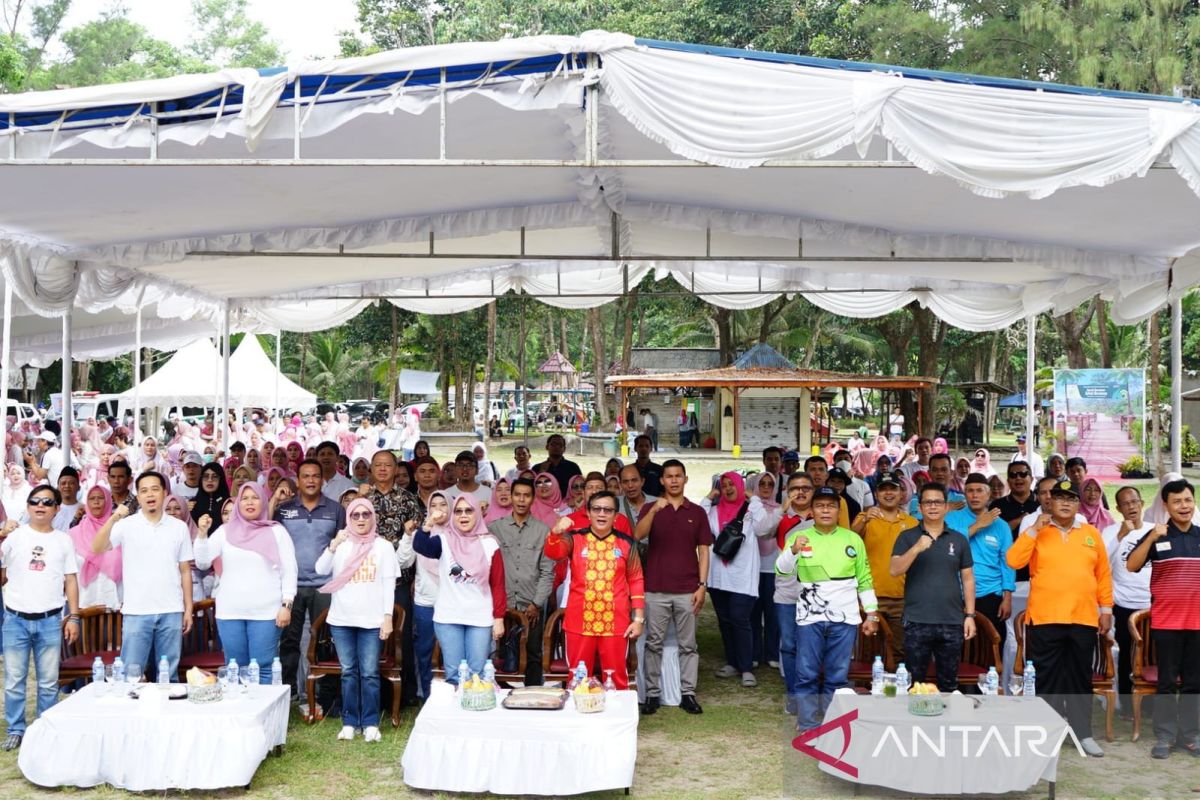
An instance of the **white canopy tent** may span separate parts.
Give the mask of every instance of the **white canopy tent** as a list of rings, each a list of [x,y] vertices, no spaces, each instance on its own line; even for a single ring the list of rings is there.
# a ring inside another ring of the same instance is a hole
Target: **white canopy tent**
[[[230,357],[230,407],[239,408],[310,409],[316,405],[317,399],[313,393],[306,390],[281,373],[267,356],[256,335],[246,335]]]
[[[800,293],[836,314],[875,317],[917,301],[954,325],[972,330],[1000,329],[1042,312],[1062,313],[1097,293],[1112,302],[1113,320],[1132,323],[1200,281],[1200,109],[1166,98],[637,40],[593,31],[580,37],[553,36],[410,49],[262,72],[235,70],[149,82],[0,97],[0,166],[7,190],[0,200],[0,269],[13,293],[38,314],[61,314],[75,303],[100,309],[140,286],[157,288],[211,319],[309,330],[340,324],[377,297],[420,312],[451,313],[479,306],[511,289],[564,308],[609,302],[646,276],[669,277],[710,302],[730,308],[754,308],[783,293]]]

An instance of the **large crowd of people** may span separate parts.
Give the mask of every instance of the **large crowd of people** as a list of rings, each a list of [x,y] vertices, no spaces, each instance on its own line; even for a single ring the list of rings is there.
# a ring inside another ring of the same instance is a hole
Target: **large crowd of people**
[[[1016,616],[1024,614],[1024,656],[1035,666],[1037,691],[1065,716],[1088,755],[1104,755],[1091,733],[1092,664],[1099,635],[1112,631],[1120,648],[1117,677],[1122,711],[1131,708],[1130,615],[1149,607],[1160,667],[1153,756],[1165,759],[1174,747],[1197,756],[1200,619],[1190,588],[1200,569],[1200,536],[1191,484],[1169,474],[1147,512],[1136,488],[1117,491],[1113,516],[1103,490],[1080,458],[1042,457],[1023,446],[1000,468],[983,447],[956,461],[944,440],[869,437],[866,428],[812,456],[769,446],[755,468],[707,476],[700,460],[654,462],[653,436],[637,436],[634,459],[586,474],[565,455],[565,437],[551,434],[539,463],[525,445],[514,449],[515,464],[495,463],[482,443],[440,463],[407,422],[395,440],[367,424],[365,436],[331,415],[324,419],[255,420],[220,432],[179,422],[167,442],[131,435],[111,421],[87,420],[60,450],[57,430],[8,430],[2,492],[6,750],[18,748],[26,727],[25,684],[32,658],[40,714],[56,700],[60,646],[77,638],[80,609],[101,604],[124,616],[123,660],[152,670],[164,657],[173,676],[199,600],[212,598],[225,657],[270,666],[276,657],[298,703],[304,628],[325,611],[342,670],[340,685],[321,680],[302,710],[310,718],[341,710],[340,739],[380,740],[379,711],[387,702],[378,671],[380,647],[398,634],[402,651],[404,703],[428,698],[435,667],[456,684],[461,663],[479,675],[505,639],[514,610],[526,634],[525,683],[543,683],[543,626],[561,608],[566,661],[586,663],[626,689],[628,650],[644,637],[642,714],[656,714],[662,706],[664,645],[673,627],[677,642],[682,711],[703,714],[696,620],[711,598],[724,651],[715,676],[756,691],[764,668],[782,673],[785,711],[802,731],[820,726],[832,693],[846,686],[857,637],[884,637],[889,664],[905,663],[915,682],[931,678],[943,692],[959,689],[963,642],[985,634],[998,640],[1004,655],[1002,688],[1013,685]],[[688,481],[705,482],[702,501],[688,499]],[[404,608],[402,628],[393,632],[393,604]]]

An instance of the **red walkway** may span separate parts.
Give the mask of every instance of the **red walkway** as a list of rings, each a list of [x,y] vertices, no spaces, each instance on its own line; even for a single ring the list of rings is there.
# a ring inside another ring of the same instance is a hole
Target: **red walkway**
[[[1104,415],[1097,415],[1096,420],[1082,439],[1069,446],[1069,456],[1078,456],[1084,458],[1088,466],[1088,475],[1100,478],[1119,478],[1120,474],[1117,466],[1140,452],[1140,443],[1131,442],[1126,431],[1121,428],[1119,422]]]

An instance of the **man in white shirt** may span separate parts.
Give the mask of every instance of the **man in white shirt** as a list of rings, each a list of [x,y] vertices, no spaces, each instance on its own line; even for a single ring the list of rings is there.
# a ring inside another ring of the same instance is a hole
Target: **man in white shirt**
[[[518,478],[522,472],[532,469],[531,458],[531,453],[528,447],[519,444],[514,451],[514,456],[516,465],[505,474],[506,478],[510,483]]]
[[[94,553],[102,553],[114,547],[122,546],[123,590],[123,639],[121,656],[125,663],[149,666],[148,676],[157,674],[157,665],[146,665],[153,644],[154,654],[168,659],[168,674],[176,681],[183,635],[189,633],[192,627],[193,599],[191,575],[192,548],[188,527],[182,522],[164,513],[167,494],[167,481],[159,472],[147,471],[138,476],[135,485],[139,511],[132,516],[126,506],[116,506],[111,520],[97,533],[92,545]]]
[[[194,451],[189,451],[182,457],[182,478],[173,484],[172,492],[186,499],[190,500],[194,498],[200,489],[200,476],[204,462],[202,456]]]
[[[914,450],[917,456],[916,460],[903,463],[899,468],[904,472],[905,476],[911,480],[917,471],[923,471],[928,472],[929,468],[929,460],[932,453],[932,443],[930,439],[925,437],[921,437],[916,440],[914,444]]]
[[[459,453],[455,460],[455,472],[457,483],[446,491],[447,498],[451,503],[458,497],[465,494],[473,496],[483,508],[490,503],[491,495],[491,489],[479,483],[476,479],[478,467],[478,461],[473,451],[465,450]]]
[[[1102,535],[1112,570],[1114,631],[1119,650],[1117,669],[1119,703],[1122,716],[1132,718],[1132,638],[1128,623],[1129,618],[1137,610],[1151,606],[1150,582],[1152,565],[1148,563],[1139,572],[1130,572],[1126,566],[1128,557],[1155,524],[1143,519],[1144,502],[1138,489],[1131,485],[1119,489],[1115,497],[1116,506],[1123,520],[1104,529]]]
[[[30,657],[34,659],[37,688],[36,710],[39,717],[54,704],[58,695],[58,678],[62,639],[74,644],[79,634],[77,566],[73,542],[68,535],[51,527],[61,502],[61,495],[51,486],[38,486],[30,492],[27,504],[30,522],[19,527],[12,521],[6,524],[0,550],[3,566],[5,616],[3,643],[5,682],[5,715],[7,735],[0,748],[8,752],[19,747],[26,729],[26,689]],[[64,627],[61,620],[64,602],[69,608],[68,624]]]
[[[58,486],[62,502],[60,508],[53,521],[53,526],[56,530],[67,531],[75,524],[77,519],[82,516],[83,510],[79,497],[80,489],[80,481],[77,469],[67,466],[60,471]]]
[[[28,469],[37,480],[46,480],[50,486],[57,486],[60,473],[65,464],[64,454],[61,449],[57,447],[58,438],[52,431],[44,430],[35,437],[40,456],[40,462],[27,453],[25,458]]]
[[[323,482],[322,493],[335,502],[340,502],[342,494],[349,490],[358,491],[358,486],[351,479],[337,471],[339,450],[337,445],[330,441],[324,441],[318,445],[315,454],[315,460],[321,465]]]
[[[1045,474],[1045,467],[1044,462],[1040,454],[1030,451],[1024,433],[1017,437],[1018,452],[1013,454],[1009,463],[1021,462],[1025,462],[1029,464],[1032,473],[1035,480],[1040,480]]]

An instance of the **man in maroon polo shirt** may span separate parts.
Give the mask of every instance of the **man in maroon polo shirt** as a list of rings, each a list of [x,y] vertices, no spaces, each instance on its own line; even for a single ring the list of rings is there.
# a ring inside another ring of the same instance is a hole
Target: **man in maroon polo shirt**
[[[688,500],[684,495],[687,478],[685,467],[679,460],[672,459],[663,463],[662,483],[664,495],[641,510],[635,534],[637,540],[649,539],[645,568],[646,638],[644,657],[644,675],[646,683],[646,701],[643,707],[643,714],[654,714],[661,705],[661,665],[663,642],[670,623],[674,621],[678,637],[681,692],[680,708],[691,714],[703,713],[695,695],[699,664],[699,657],[696,642],[696,618],[704,603],[709,562],[709,548],[713,542],[707,516],[700,506]]]

